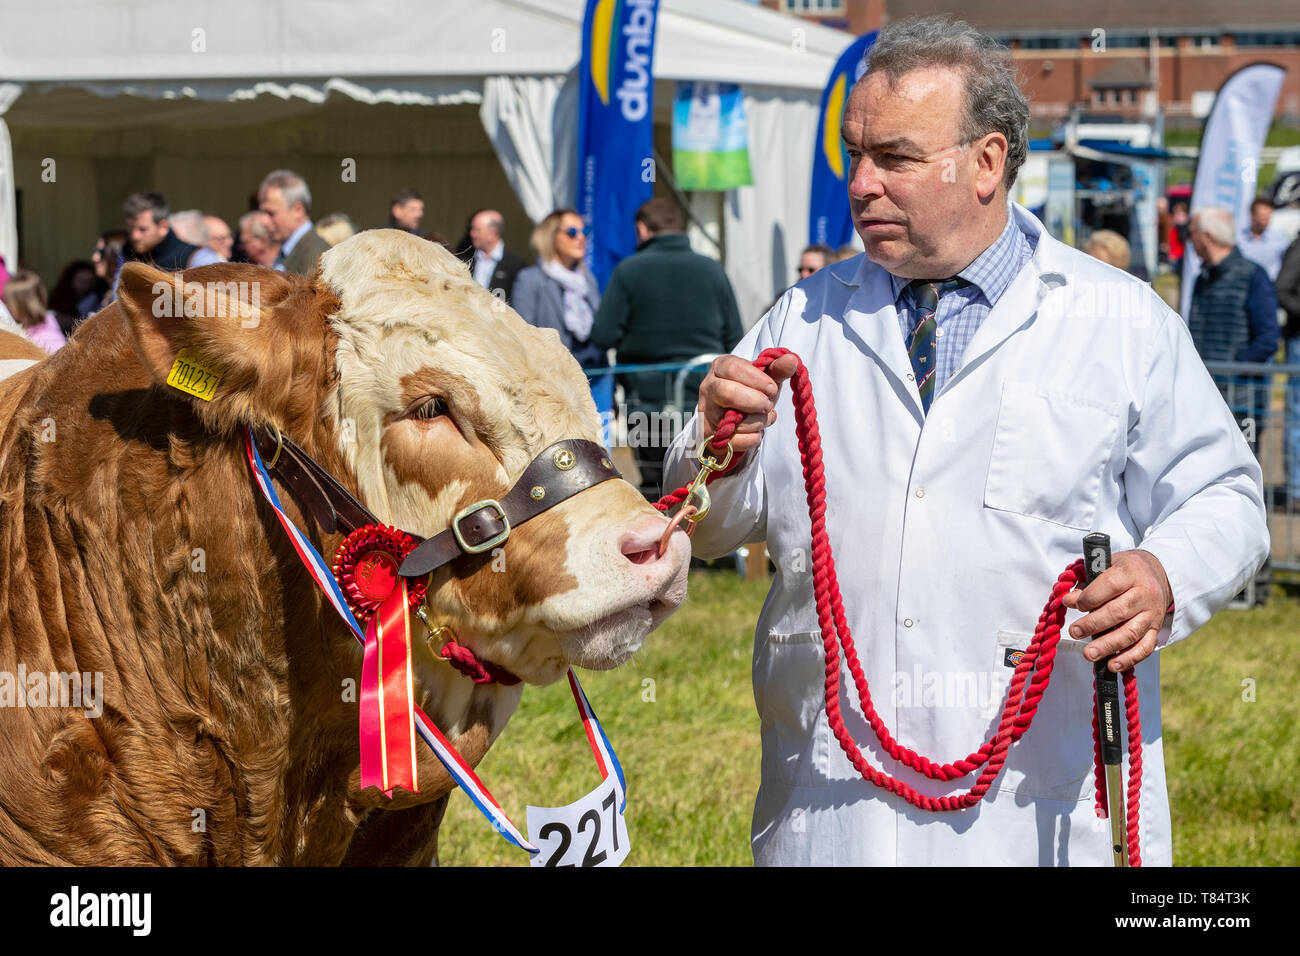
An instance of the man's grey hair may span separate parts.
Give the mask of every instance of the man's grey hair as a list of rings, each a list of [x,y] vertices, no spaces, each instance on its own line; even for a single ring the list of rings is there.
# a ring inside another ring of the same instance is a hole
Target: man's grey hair
[[[301,202],[306,213],[310,216],[312,200],[310,191],[304,179],[290,170],[280,169],[268,174],[261,183],[258,190],[259,201],[268,188],[277,188],[280,192],[288,209],[296,203]]]
[[[240,233],[247,225],[251,236],[269,242],[274,242],[270,233],[265,214],[257,210],[244,213],[238,220],[238,226]]]
[[[1003,179],[1008,189],[1014,184],[1019,169],[1027,159],[1028,145],[1029,104],[1017,81],[1014,63],[1010,51],[965,22],[936,16],[901,20],[884,28],[867,54],[867,73],[883,73],[892,85],[905,75],[917,69],[941,67],[959,70],[965,78],[963,114],[960,121],[960,134],[965,144],[992,132],[998,132],[1005,136],[1008,146]]]
[[[1212,241],[1221,246],[1230,247],[1236,245],[1236,232],[1234,215],[1227,209],[1219,206],[1199,207],[1192,212],[1192,219],[1196,224],[1197,229],[1205,234]]]
[[[172,213],[169,219],[171,232],[184,242],[201,247],[208,245],[209,233],[202,211],[195,208]]]

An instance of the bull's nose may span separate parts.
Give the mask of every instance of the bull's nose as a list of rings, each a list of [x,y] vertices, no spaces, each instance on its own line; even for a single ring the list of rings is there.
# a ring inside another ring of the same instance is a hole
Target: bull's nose
[[[664,532],[665,524],[663,518],[648,516],[634,526],[624,531],[619,540],[620,551],[631,563],[641,565],[654,563],[665,559],[660,554],[660,542]]]

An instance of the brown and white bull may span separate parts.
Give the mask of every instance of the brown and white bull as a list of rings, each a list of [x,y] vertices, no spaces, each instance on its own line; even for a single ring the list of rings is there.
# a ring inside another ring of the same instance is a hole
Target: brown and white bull
[[[531,328],[479,287],[444,249],[399,231],[365,231],[323,255],[312,280],[246,266],[218,265],[185,272],[187,296],[176,296],[172,276],[137,264],[123,269],[118,302],[85,323],[59,353],[0,381],[0,864],[398,864],[431,862],[452,781],[421,743],[420,794],[359,789],[356,685],[361,670],[361,648],[313,582],[250,476],[242,439],[244,426],[275,425],[327,469],[380,520],[426,538],[446,529],[456,511],[476,500],[501,497],[540,450],[563,438],[600,439],[600,424],[584,377],[554,333]],[[433,574],[428,597],[429,620],[448,624],[479,657],[537,685],[553,682],[572,664],[598,669],[618,666],[684,598],[690,545],[677,533],[662,558],[656,547],[666,522],[625,481],[608,479],[516,528],[500,552],[459,557]],[[521,699],[522,685],[475,684],[432,656],[414,619],[416,700],[474,766]],[[206,403],[163,384],[181,348],[193,349],[222,378]],[[324,555],[331,555],[342,536],[322,533],[303,504],[281,487],[284,509]],[[0,362],[34,356],[16,339],[0,333]],[[79,706],[66,706],[69,678],[70,674],[89,675]],[[102,675],[102,700],[94,700],[94,675]]]

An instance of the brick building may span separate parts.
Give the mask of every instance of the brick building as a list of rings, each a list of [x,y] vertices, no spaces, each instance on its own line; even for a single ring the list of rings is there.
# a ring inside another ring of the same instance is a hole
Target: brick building
[[[1011,47],[1036,120],[1047,122],[1065,117],[1076,104],[1094,115],[1110,113],[1121,119],[1152,115],[1158,101],[1171,127],[1190,123],[1203,114],[1215,90],[1233,71],[1251,62],[1268,61],[1286,68],[1287,74],[1276,107],[1277,119],[1300,124],[1300,18],[1295,0],[1238,0],[1226,5],[1219,0],[1149,0],[1142,4],[1102,0],[1086,5],[1033,0],[968,0],[959,5],[938,0],[761,0],[764,6],[859,34],[898,18],[946,13],[965,20]]]

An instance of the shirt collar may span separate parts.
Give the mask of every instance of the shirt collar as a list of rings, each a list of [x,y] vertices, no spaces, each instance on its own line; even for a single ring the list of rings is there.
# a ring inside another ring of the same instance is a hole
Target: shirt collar
[[[480,261],[488,259],[498,263],[502,260],[504,252],[504,243],[501,239],[490,253],[485,253],[481,250],[475,249],[475,258]]]
[[[1006,225],[998,238],[957,275],[979,289],[991,307],[995,304],[1019,271],[1021,243],[1028,241],[1022,235],[1013,210],[1008,205]],[[912,279],[890,275],[895,302]]]

